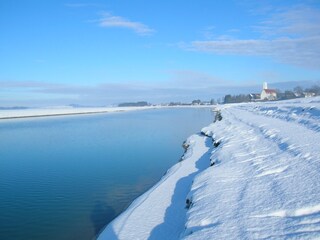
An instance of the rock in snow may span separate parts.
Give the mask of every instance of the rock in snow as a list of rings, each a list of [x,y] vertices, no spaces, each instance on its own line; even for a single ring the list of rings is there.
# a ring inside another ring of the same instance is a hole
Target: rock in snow
[[[320,239],[320,98],[298,99],[289,101],[224,105],[221,109],[222,119],[201,130],[205,135],[193,135],[187,140],[188,148],[183,161],[173,166],[158,184],[133,202],[129,208],[105,228],[98,240],[107,239]],[[213,145],[219,141],[218,147]]]

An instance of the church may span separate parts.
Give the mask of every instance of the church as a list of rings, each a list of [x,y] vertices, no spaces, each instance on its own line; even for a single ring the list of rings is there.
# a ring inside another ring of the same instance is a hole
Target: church
[[[263,84],[263,89],[261,93],[261,100],[269,100],[267,101],[277,100],[277,94],[275,90],[273,89],[268,89],[267,83],[265,81]]]

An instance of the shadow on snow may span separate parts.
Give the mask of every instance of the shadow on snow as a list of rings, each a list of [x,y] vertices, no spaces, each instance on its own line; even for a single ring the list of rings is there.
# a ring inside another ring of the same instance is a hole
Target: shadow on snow
[[[164,221],[153,229],[149,237],[149,240],[172,239],[178,239],[180,235],[183,231],[186,218],[186,214],[187,210],[186,207],[186,198],[190,190],[194,177],[198,174],[205,169],[210,166],[210,156],[212,149],[212,139],[207,137],[205,143],[206,147],[209,147],[208,151],[204,154],[197,160],[196,165],[197,171],[187,176],[180,179],[177,183],[175,187],[174,193],[171,199],[171,205],[166,209]],[[187,159],[184,161],[188,161]]]

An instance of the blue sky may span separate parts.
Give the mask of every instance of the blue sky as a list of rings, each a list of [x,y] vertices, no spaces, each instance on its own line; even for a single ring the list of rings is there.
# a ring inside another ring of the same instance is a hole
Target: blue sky
[[[74,103],[89,105],[107,105],[127,101],[146,100],[155,103],[174,101],[190,101],[196,98],[207,100],[228,94],[259,90],[263,81],[267,81],[271,87],[281,87],[281,83],[302,84],[307,81],[314,83],[320,81],[320,4],[319,0],[261,1],[244,0],[238,1],[141,1],[81,1],[1,0],[0,5],[0,106],[9,106],[20,105],[29,106],[60,105]]]

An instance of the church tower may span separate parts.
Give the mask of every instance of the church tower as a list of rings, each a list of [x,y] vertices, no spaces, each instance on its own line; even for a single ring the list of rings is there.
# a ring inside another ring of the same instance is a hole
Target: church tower
[[[268,89],[267,82],[264,82],[263,85],[263,89]]]

